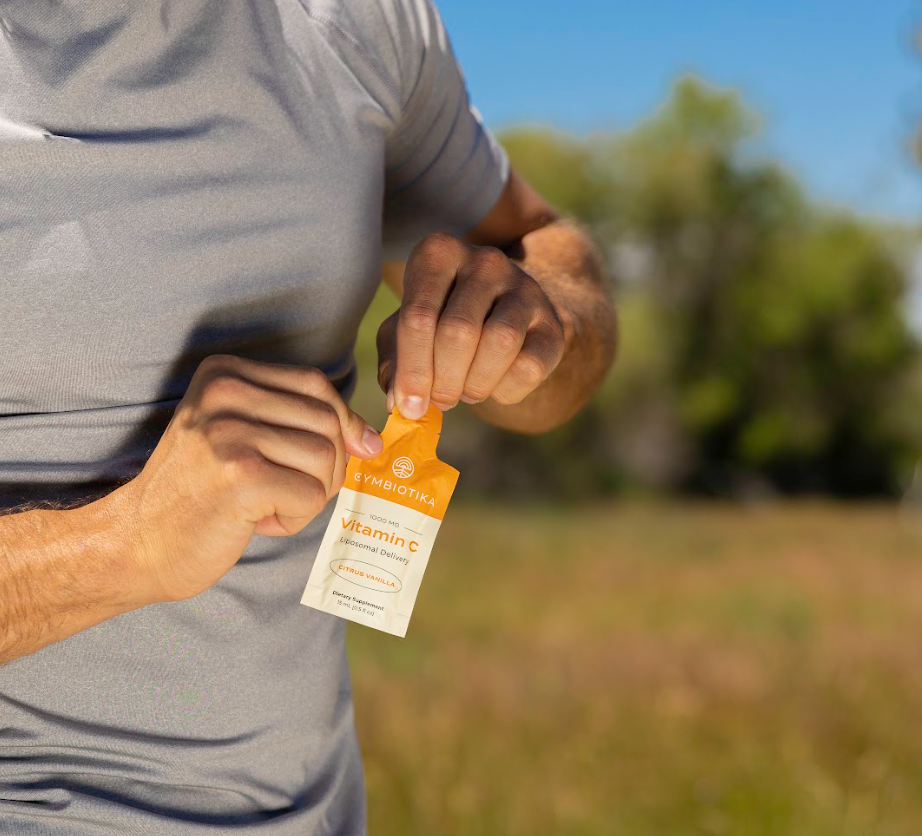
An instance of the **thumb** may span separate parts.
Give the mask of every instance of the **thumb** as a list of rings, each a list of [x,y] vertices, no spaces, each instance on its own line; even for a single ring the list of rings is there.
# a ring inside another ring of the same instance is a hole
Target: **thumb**
[[[341,417],[341,426],[346,452],[363,459],[372,459],[379,455],[383,448],[383,442],[379,433],[357,414],[345,406],[344,413]]]

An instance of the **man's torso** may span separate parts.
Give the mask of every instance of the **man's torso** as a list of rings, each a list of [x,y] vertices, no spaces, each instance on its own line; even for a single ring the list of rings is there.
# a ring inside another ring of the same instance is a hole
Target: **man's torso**
[[[346,392],[351,387],[353,334],[378,281],[385,115],[364,79],[344,54],[334,24],[292,0],[238,0],[138,3],[98,2],[0,2],[0,276],[0,501],[7,507],[23,501],[90,497],[137,473],[160,435],[199,360],[211,353],[233,353],[262,360],[319,366]],[[266,834],[357,832],[364,828],[360,762],[354,736],[341,621],[297,604],[327,515],[286,541],[256,538],[235,568],[212,589],[192,600],[132,612],[0,668],[0,833],[224,833],[229,829]]]

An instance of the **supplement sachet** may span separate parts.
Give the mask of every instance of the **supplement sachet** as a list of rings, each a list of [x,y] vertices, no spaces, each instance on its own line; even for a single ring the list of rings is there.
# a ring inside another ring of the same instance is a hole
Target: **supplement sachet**
[[[442,421],[442,412],[432,405],[424,417],[417,421],[406,420],[394,409],[382,433],[383,452],[371,462],[350,457],[344,482],[300,603],[401,637],[405,636],[411,614],[434,541],[460,473],[435,457]]]

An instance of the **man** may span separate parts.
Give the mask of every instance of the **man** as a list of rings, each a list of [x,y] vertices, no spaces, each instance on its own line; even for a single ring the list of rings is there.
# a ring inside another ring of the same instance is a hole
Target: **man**
[[[382,449],[379,435],[346,405],[355,377],[351,344],[381,274],[403,295],[399,310],[381,325],[379,378],[389,404],[414,419],[433,402],[447,411],[464,400],[488,422],[535,433],[563,423],[583,405],[612,361],[614,317],[591,244],[516,175],[472,108],[437,12],[424,0],[192,0],[127,3],[117,0],[23,0],[0,5],[0,349],[0,676],[0,834],[352,834],[365,832],[363,787],[344,649],[344,621],[298,604],[349,455],[370,458]]]

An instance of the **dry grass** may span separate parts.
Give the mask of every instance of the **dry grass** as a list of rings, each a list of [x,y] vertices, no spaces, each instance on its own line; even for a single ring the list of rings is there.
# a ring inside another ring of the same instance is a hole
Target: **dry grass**
[[[544,836],[715,834],[827,836],[922,834],[922,529],[900,521],[892,508],[781,505],[749,510],[710,507],[610,505],[587,510],[464,506],[449,510],[405,641],[352,626],[350,639],[359,727],[367,768],[372,836]]]

